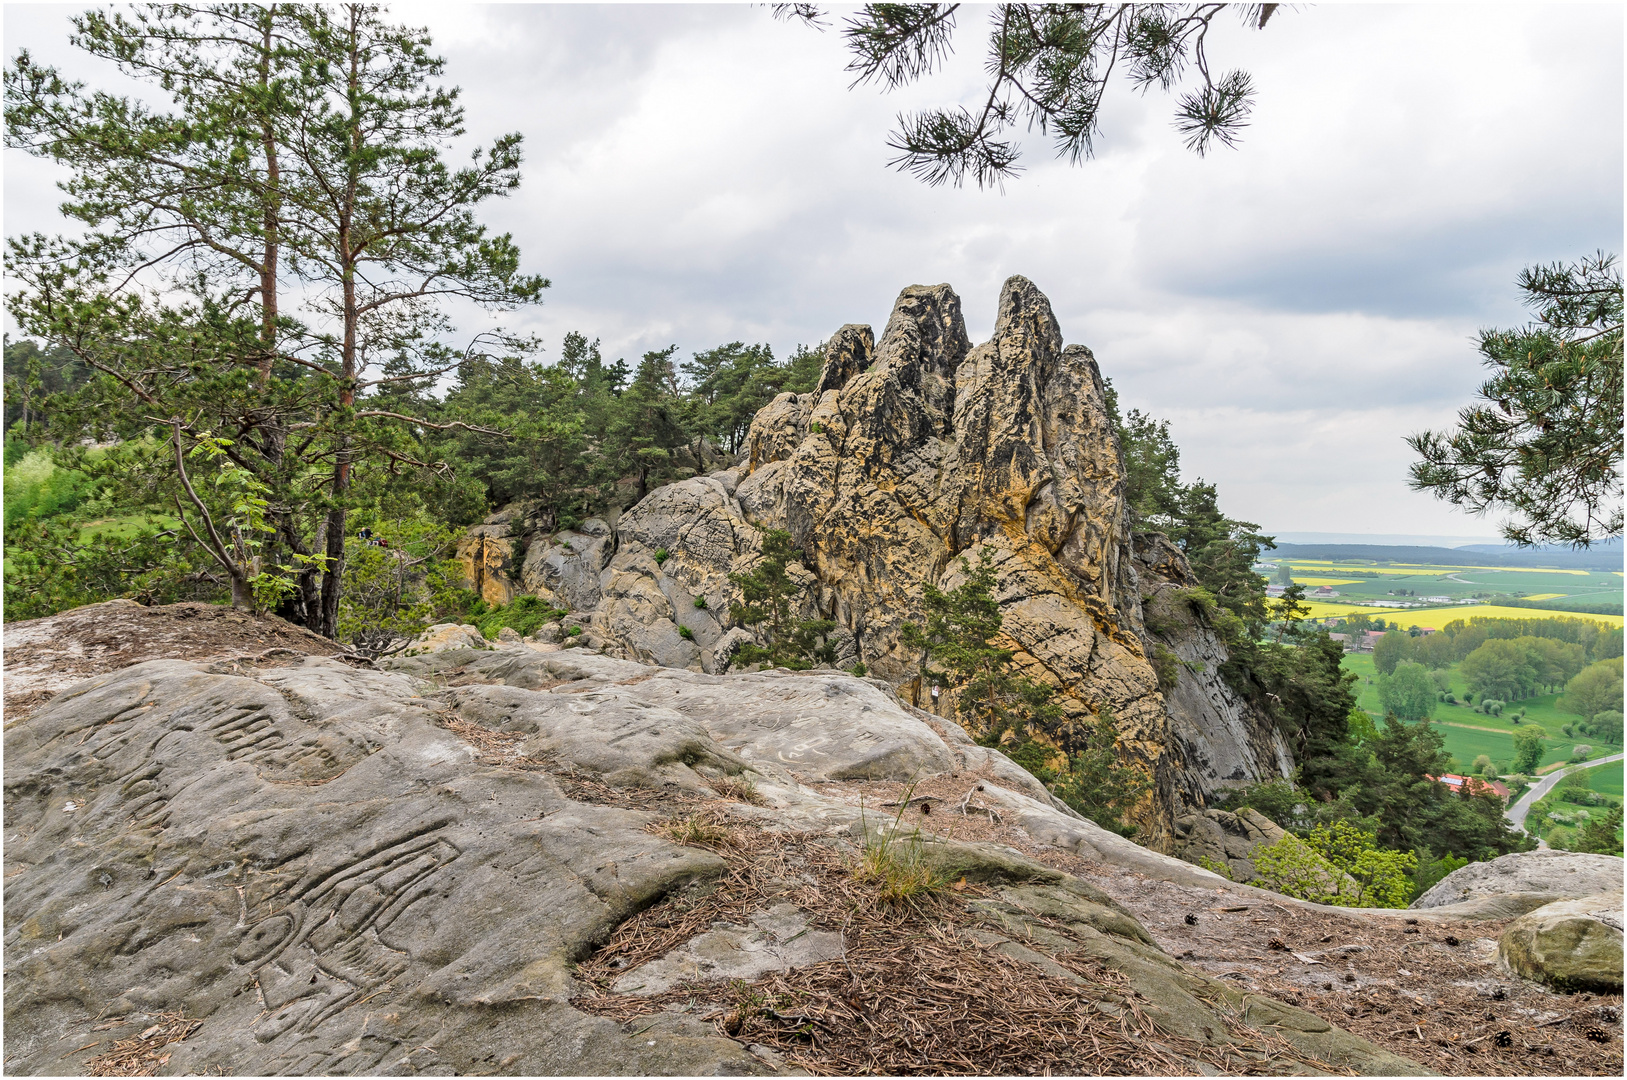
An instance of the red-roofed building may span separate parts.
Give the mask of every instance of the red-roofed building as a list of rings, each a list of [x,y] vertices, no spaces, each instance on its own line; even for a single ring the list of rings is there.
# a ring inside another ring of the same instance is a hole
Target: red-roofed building
[[[1454,791],[1466,790],[1472,794],[1493,793],[1506,802],[1512,792],[1498,780],[1487,781],[1481,778],[1454,774],[1444,774],[1439,777],[1429,777],[1447,786]]]

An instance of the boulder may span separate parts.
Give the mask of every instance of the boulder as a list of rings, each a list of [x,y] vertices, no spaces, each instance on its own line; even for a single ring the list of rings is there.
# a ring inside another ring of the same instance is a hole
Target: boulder
[[[1225,867],[1229,878],[1234,882],[1247,883],[1256,877],[1253,858],[1258,849],[1273,844],[1286,835],[1286,831],[1257,810],[1244,808],[1235,812],[1212,809],[1178,818],[1175,822],[1175,842],[1171,853],[1188,862],[1207,867]]]
[[[1623,989],[1623,894],[1619,889],[1611,893],[1550,903],[1515,919],[1504,931],[1498,943],[1498,959],[1506,970],[1563,991],[1620,994]]]
[[[600,518],[590,518],[575,528],[530,536],[520,575],[521,587],[528,593],[536,595],[564,610],[592,611],[602,599],[600,577],[615,551],[615,536],[609,525]]]
[[[1582,898],[1621,888],[1624,862],[1618,857],[1544,849],[1508,854],[1489,861],[1471,863],[1451,873],[1409,905],[1416,909],[1427,909],[1484,898],[1501,898],[1508,914],[1518,914],[1557,900]]]
[[[404,652],[409,655],[417,655],[451,649],[487,649],[491,647],[477,628],[469,623],[462,625],[447,623],[432,625],[415,638]]]

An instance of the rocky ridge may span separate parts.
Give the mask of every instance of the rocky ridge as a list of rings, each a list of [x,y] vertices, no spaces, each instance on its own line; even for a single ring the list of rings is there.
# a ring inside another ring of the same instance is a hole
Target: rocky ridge
[[[975,347],[967,336],[957,295],[946,285],[904,289],[878,343],[869,327],[845,325],[829,341],[821,381],[811,394],[782,394],[757,414],[736,467],[662,486],[609,525],[596,519],[567,532],[527,537],[520,587],[576,611],[591,611],[594,641],[629,659],[713,673],[725,671],[747,631],[731,624],[727,611],[740,592],[728,579],[760,559],[762,529],[786,528],[807,559],[790,570],[803,589],[803,616],[834,619],[839,667],[862,664],[921,706],[920,656],[900,643],[901,626],[921,620],[924,581],[950,590],[962,580],[960,559],[993,548],[1005,636],[1025,674],[1058,687],[1067,717],[1044,737],[1065,751],[1082,745],[1079,720],[1106,712],[1115,719],[1120,749],[1157,781],[1152,797],[1134,816],[1149,838],[1165,840],[1177,810],[1204,802],[1217,785],[1287,775],[1293,762],[1281,735],[1219,677],[1225,649],[1182,597],[1196,582],[1180,551],[1157,534],[1132,534],[1124,497],[1124,468],[1095,359],[1083,345],[1065,345],[1047,299],[1025,278],[1013,277],[1002,286],[994,337]],[[948,695],[936,707],[953,714]]]

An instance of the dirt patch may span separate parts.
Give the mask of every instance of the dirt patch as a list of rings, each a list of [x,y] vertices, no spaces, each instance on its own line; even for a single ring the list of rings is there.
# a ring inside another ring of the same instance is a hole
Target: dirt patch
[[[348,651],[340,644],[272,615],[256,616],[226,607],[194,602],[148,607],[122,599],[75,609],[47,618],[4,624],[5,722],[18,720],[68,686],[94,676],[153,659],[199,660],[231,656],[257,667],[275,666],[307,655],[342,656]]]

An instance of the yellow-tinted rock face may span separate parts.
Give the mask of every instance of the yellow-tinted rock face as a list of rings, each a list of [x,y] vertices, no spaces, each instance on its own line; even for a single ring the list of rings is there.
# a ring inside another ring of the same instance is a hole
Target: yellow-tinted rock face
[[[779,397],[754,422],[738,497],[754,524],[788,528],[832,594],[833,617],[856,635],[859,655],[874,673],[912,690],[920,656],[900,646],[900,627],[921,620],[924,581],[952,589],[963,578],[959,558],[993,547],[1004,626],[1024,669],[1062,689],[1068,718],[1050,739],[1067,749],[1081,717],[1110,710],[1118,725],[1122,750],[1158,779],[1160,791],[1138,816],[1157,835],[1167,829],[1176,762],[1162,696],[1139,637],[1139,604],[1129,565],[1130,538],[1123,500],[1123,473],[1096,363],[1083,346],[1066,347],[1047,300],[1028,280],[1016,276],[1003,286],[994,338],[974,348],[967,337],[957,295],[946,285],[905,289],[878,346],[871,352],[867,328],[844,327],[830,344],[822,394]]]
[[[1084,346],[1066,346],[1047,299],[1024,277],[1004,284],[993,339],[973,348],[954,291],[945,285],[904,289],[878,343],[867,326],[845,326],[831,338],[820,383],[812,393],[782,394],[758,413],[737,467],[663,487],[622,516],[593,626],[632,659],[726,671],[739,628],[729,628],[726,612],[740,593],[727,578],[758,561],[762,528],[787,528],[806,560],[802,616],[833,619],[840,666],[861,662],[921,706],[952,716],[952,696],[931,703],[919,686],[920,653],[901,646],[902,625],[923,622],[923,584],[952,589],[963,581],[961,559],[992,547],[1005,634],[1024,673],[1059,687],[1065,715],[1057,728],[1036,735],[1065,751],[1081,746],[1084,719],[1110,711],[1118,729],[1118,749],[1157,781],[1135,814],[1145,841],[1164,842],[1176,807],[1201,800],[1219,783],[1286,774],[1292,764],[1280,738],[1217,677],[1224,650],[1208,630],[1190,618],[1164,643],[1167,701],[1147,652],[1154,644],[1143,623],[1142,599],[1194,584],[1181,552],[1157,535],[1131,536],[1124,500],[1124,469],[1095,360]],[[682,639],[678,628],[696,621],[692,597],[707,598],[706,616]],[[668,553],[664,565],[648,558],[658,547]]]
[[[510,571],[513,555],[513,548],[507,522],[484,524],[472,527],[458,543],[456,556],[463,566],[465,579],[471,589],[491,606],[508,605],[517,591]]]

